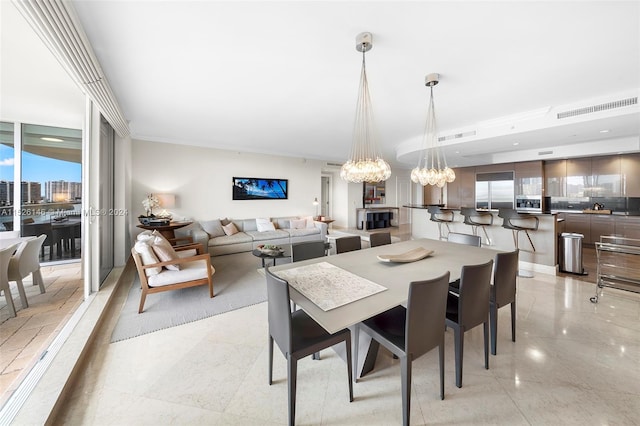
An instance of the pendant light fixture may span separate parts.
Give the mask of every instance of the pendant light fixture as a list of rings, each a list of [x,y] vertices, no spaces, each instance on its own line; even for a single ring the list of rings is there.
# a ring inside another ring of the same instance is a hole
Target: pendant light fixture
[[[411,180],[422,185],[435,185],[441,188],[447,183],[453,182],[456,176],[453,170],[448,167],[444,152],[440,146],[438,139],[434,104],[433,97],[433,86],[437,85],[439,81],[439,74],[433,73],[425,76],[425,84],[430,90],[430,98],[428,108],[423,145],[424,150],[419,159],[417,167],[412,170],[411,175]]]
[[[366,72],[365,53],[372,48],[372,33],[365,32],[356,35],[356,50],[362,53],[362,66],[353,135],[352,145],[349,160],[341,167],[340,177],[348,182],[359,183],[365,182],[374,183],[387,180],[391,174],[390,165],[378,154],[373,119],[373,114]]]

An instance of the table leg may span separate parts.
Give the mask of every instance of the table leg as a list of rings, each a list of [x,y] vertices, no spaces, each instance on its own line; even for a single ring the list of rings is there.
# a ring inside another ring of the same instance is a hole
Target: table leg
[[[373,370],[376,360],[379,347],[379,343],[367,334],[361,331],[359,334],[358,349],[359,354],[365,354],[365,356],[359,356],[357,363],[358,368],[355,373],[359,379]],[[346,362],[346,352],[344,345],[340,344],[333,347],[334,351]],[[352,335],[352,339],[355,335],[355,327],[351,326],[350,328]]]

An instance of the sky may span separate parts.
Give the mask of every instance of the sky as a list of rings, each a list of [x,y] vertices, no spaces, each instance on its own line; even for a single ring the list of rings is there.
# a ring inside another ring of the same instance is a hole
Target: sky
[[[44,195],[44,182],[54,180],[62,180],[72,182],[81,182],[81,164],[77,163],[64,161],[36,155],[31,153],[23,152],[22,161],[22,181],[33,181],[42,183],[42,195]],[[12,181],[14,172],[13,161],[14,149],[0,144],[0,180],[5,180]]]

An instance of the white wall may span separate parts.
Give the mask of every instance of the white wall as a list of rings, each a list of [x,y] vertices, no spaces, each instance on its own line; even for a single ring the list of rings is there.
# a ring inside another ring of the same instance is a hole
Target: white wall
[[[176,195],[176,208],[170,210],[174,218],[181,217],[198,220],[225,218],[241,219],[246,218],[303,215],[315,215],[314,197],[320,198],[321,182],[321,167],[324,163],[320,161],[240,152],[174,144],[132,140],[132,204],[130,214],[133,228],[138,223],[137,216],[144,213],[141,203],[147,193],[171,193]],[[276,178],[289,180],[288,200],[254,200],[232,201],[232,177]]]

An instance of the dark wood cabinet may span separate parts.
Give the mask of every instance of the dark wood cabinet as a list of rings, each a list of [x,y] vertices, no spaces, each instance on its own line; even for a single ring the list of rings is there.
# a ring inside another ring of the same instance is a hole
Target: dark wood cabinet
[[[545,187],[545,196],[560,197],[566,197],[566,179],[567,173],[566,164],[566,160],[554,160],[552,161],[545,161],[544,165]]]
[[[621,157],[621,176],[622,196],[631,197],[640,197],[640,153],[630,154]]]
[[[570,213],[566,213],[565,216],[565,223],[564,221],[565,232],[583,234],[585,243],[591,242],[591,232],[590,215],[579,213],[574,214]]]
[[[467,207],[471,207],[475,206],[475,168],[466,168],[454,169],[456,176],[455,181],[447,184],[446,187],[447,195],[446,206],[452,208]]]

